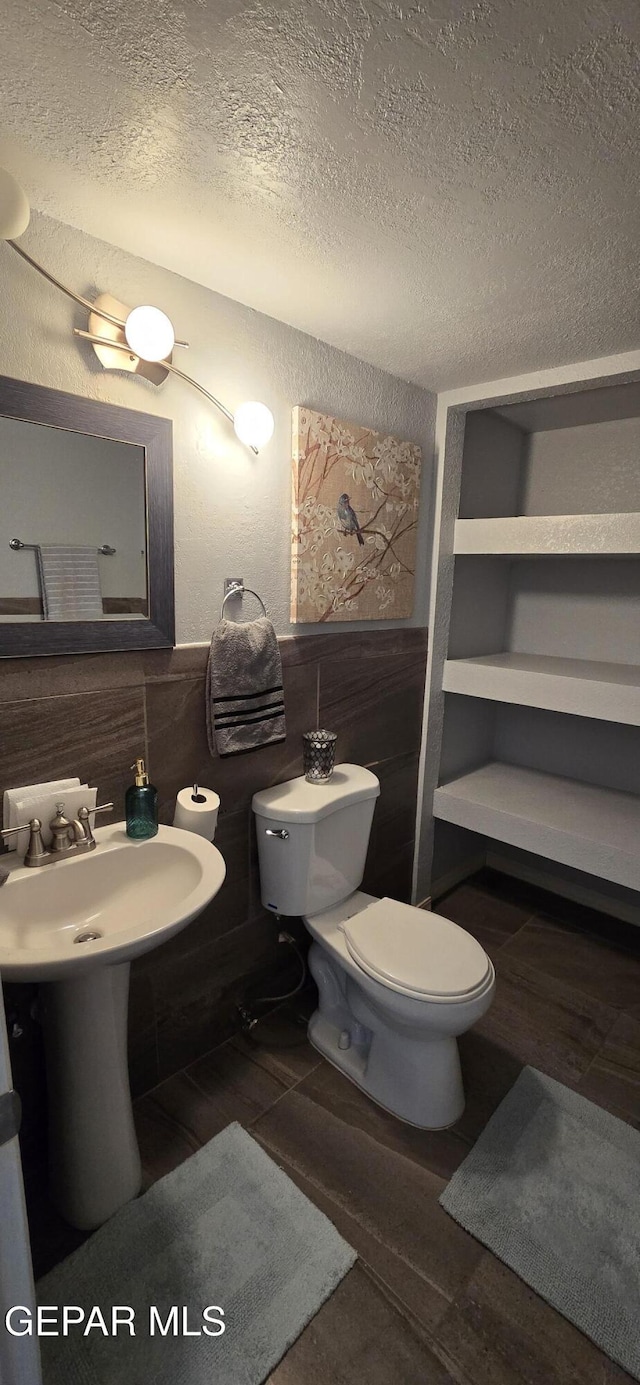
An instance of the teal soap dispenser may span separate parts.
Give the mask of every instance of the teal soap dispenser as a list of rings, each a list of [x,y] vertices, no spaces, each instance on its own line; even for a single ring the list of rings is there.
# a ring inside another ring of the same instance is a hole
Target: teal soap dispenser
[[[138,758],[132,767],[136,772],[135,782],[127,789],[125,798],[126,830],[127,836],[136,840],[147,839],[155,836],[158,831],[158,822],[157,789],[150,783],[143,758]]]

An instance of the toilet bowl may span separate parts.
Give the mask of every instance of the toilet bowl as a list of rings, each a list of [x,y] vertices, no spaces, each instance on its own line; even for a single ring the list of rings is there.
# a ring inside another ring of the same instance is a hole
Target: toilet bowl
[[[254,795],[263,905],[277,915],[302,917],[313,940],[308,961],[319,992],[318,1006],[309,1023],[309,1040],[321,1053],[381,1106],[413,1125],[434,1130],[456,1123],[465,1107],[457,1039],[489,1009],[495,990],[495,968],[478,942],[462,928],[437,913],[360,892],[373,813],[380,788],[376,775],[359,766],[339,765],[328,785],[315,785],[300,777]]]
[[[439,915],[358,891],[339,905],[303,920],[314,940],[308,961],[319,991],[319,1004],[309,1024],[309,1038],[315,1047],[383,1107],[413,1125],[434,1130],[454,1124],[462,1114],[465,1102],[456,1037],[474,1025],[489,1008],[495,989],[495,972],[481,946],[458,926]],[[392,948],[380,950],[377,932],[387,921]],[[397,949],[393,978],[389,977],[388,953]],[[348,926],[357,923],[357,932]]]

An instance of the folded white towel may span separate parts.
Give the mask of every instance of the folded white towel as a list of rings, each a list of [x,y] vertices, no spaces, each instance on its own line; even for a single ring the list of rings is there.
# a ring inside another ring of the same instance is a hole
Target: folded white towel
[[[97,548],[71,545],[47,545],[39,545],[36,552],[43,607],[44,619],[60,621],[101,619],[103,611]]]

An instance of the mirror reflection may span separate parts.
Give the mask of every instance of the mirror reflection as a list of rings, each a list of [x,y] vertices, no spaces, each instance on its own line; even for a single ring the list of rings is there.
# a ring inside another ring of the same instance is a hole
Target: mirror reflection
[[[148,615],[148,596],[145,449],[141,446],[7,417],[0,417],[0,622],[144,620]]]

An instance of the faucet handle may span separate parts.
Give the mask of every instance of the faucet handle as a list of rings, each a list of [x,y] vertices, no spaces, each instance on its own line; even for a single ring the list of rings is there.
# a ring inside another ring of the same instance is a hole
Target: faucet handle
[[[0,836],[5,837],[28,830],[34,831],[35,830],[39,831],[42,825],[39,819],[33,818],[28,823],[5,829],[0,829]]]
[[[29,823],[17,827],[0,830],[0,835],[4,838],[29,829],[30,835],[29,842],[24,861],[25,866],[37,866],[43,863],[50,856],[44,845],[41,833],[42,824],[40,820],[34,817]]]
[[[92,829],[90,819],[91,814],[113,811],[114,806],[113,802],[109,802],[102,805],[98,805],[93,808],[82,806],[78,811],[78,818],[82,826],[84,835],[84,842],[90,847],[95,846],[95,840]]]

